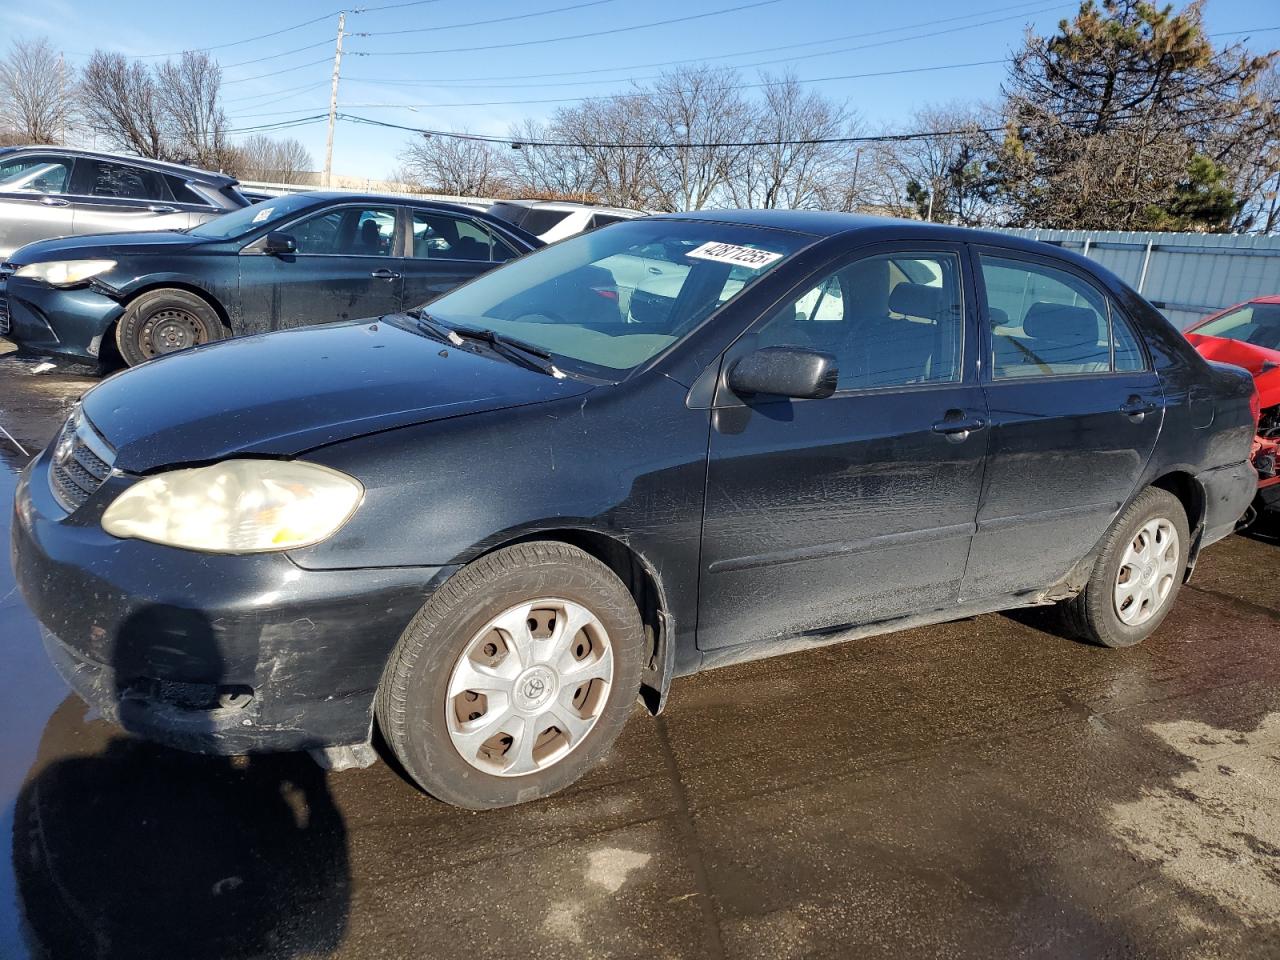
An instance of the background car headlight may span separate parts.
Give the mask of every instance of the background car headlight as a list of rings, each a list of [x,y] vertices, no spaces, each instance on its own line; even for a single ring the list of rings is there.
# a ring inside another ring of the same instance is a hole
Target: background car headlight
[[[135,538],[198,551],[221,553],[252,553],[278,551],[313,545],[332,535],[349,519],[363,498],[364,488],[357,480],[335,470],[306,462],[243,459],[226,461],[205,467],[175,470],[144,479],[123,492],[109,506],[101,519],[104,531],[119,538]]]
[[[39,279],[53,286],[67,286],[77,284],[104,273],[115,266],[116,261],[103,259],[55,261],[29,264],[18,268],[14,275],[20,277]]]

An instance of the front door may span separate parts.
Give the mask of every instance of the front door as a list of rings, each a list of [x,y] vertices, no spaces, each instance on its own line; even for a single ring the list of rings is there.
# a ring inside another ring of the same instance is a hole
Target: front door
[[[1097,543],[1122,506],[1131,497],[1154,448],[1163,416],[1164,394],[1133,329],[1109,297],[1068,264],[995,248],[976,250],[986,358],[984,383],[991,420],[990,448],[978,524],[961,597],[966,600],[1040,590],[1056,583]]]
[[[758,347],[791,345],[833,354],[839,367],[838,391],[827,399],[739,398],[722,385],[712,414],[699,600],[698,644],[703,650],[774,641],[793,635],[820,635],[856,625],[954,606],[974,528],[987,441],[985,401],[976,374],[962,251],[958,245],[914,244],[909,247],[882,247],[845,262],[802,290],[737,343],[725,356],[724,368]]]
[[[325,209],[279,229],[294,238],[297,252],[286,256],[261,253],[262,239],[244,248],[240,257],[240,309],[236,332],[254,332],[383,315],[401,310],[404,263],[398,240],[397,206],[353,203]]]
[[[434,210],[407,208],[410,226],[404,271],[405,275],[404,303],[407,308],[421,306],[500,263],[517,257],[515,251],[478,222],[469,218]]]

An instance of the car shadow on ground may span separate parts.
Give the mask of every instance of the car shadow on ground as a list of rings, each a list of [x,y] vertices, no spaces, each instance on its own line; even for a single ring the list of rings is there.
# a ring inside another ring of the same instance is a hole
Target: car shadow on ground
[[[336,951],[346,932],[350,894],[346,829],[323,772],[305,753],[229,758],[185,753],[116,733],[105,724],[83,722],[85,706],[73,695],[63,702],[46,725],[36,762],[15,806],[13,840],[14,867],[29,943],[38,956],[112,958],[181,958],[322,957]],[[204,615],[158,605],[120,626],[114,647],[114,677],[104,691],[106,703],[126,705],[119,718],[127,731],[142,716],[137,669],[153,649],[173,651],[172,671],[190,662],[202,677],[218,679],[223,671],[216,635]],[[183,708],[189,733],[202,729],[209,711],[195,705],[201,687],[167,685],[166,696],[192,698]]]

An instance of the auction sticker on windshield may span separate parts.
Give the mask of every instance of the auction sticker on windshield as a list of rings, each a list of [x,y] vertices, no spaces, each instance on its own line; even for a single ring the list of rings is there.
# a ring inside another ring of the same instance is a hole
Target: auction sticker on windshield
[[[273,207],[266,207],[257,212],[253,217],[251,222],[256,223],[261,222],[269,218],[273,211]]]
[[[752,269],[760,269],[769,265],[782,258],[784,254],[749,247],[719,242],[708,242],[687,253],[688,257],[729,264]]]

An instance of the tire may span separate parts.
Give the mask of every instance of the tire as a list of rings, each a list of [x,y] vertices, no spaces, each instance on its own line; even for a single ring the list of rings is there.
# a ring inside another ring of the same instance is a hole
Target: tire
[[[575,782],[610,749],[637,699],[644,656],[644,634],[639,612],[628,589],[610,568],[578,548],[558,542],[531,542],[504,548],[468,564],[440,587],[403,632],[380,682],[375,709],[382,734],[406,773],[425,791],[446,802],[471,809],[491,809],[545,797]]]
[[[135,366],[152,358],[221,339],[225,336],[226,331],[217,312],[211,304],[199,296],[184,290],[164,288],[145,292],[131,301],[116,326],[115,340],[122,360],[129,366]]]
[[[1184,578],[1190,547],[1189,523],[1180,500],[1165,490],[1149,487],[1116,519],[1104,537],[1098,559],[1082,593],[1061,604],[1069,630],[1078,637],[1101,646],[1119,648],[1137,645],[1153,633],[1173,607]],[[1127,566],[1128,570],[1122,585],[1120,572]]]

